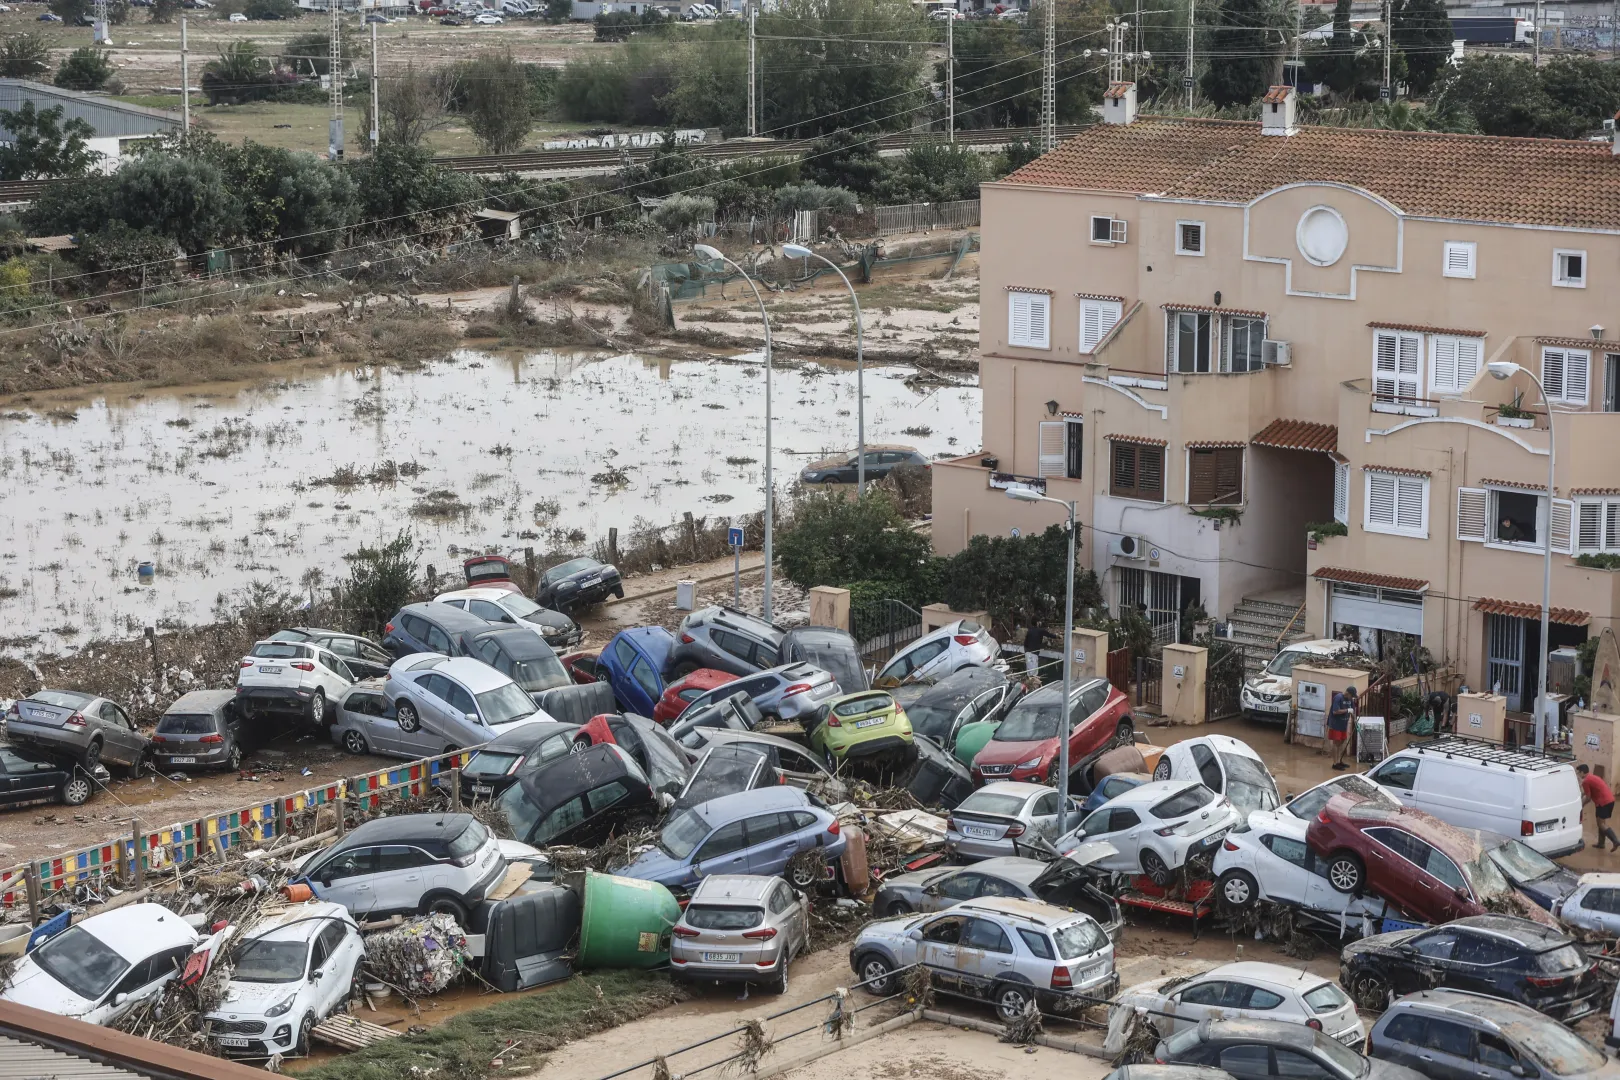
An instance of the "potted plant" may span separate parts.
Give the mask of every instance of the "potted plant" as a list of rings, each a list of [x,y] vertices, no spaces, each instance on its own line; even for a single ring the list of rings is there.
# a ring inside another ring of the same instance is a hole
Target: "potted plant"
[[[1516,428],[1534,428],[1534,416],[1519,405],[1523,392],[1516,392],[1513,401],[1499,406],[1495,422],[1497,426]]]

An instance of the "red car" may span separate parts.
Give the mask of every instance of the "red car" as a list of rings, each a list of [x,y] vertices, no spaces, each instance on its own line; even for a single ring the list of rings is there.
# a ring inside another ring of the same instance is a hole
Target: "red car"
[[[587,685],[602,680],[598,678],[597,665],[599,650],[570,652],[558,658],[574,683]]]
[[[655,791],[677,794],[683,789],[690,774],[691,760],[686,751],[658,724],[642,716],[634,714],[605,713],[593,717],[573,734],[573,753],[581,753],[595,745],[614,743],[625,749],[648,776]]]
[[[481,587],[502,588],[521,594],[523,589],[513,580],[511,561],[506,558],[498,555],[485,555],[465,559],[463,565],[465,580],[469,588]]]
[[[973,760],[972,770],[976,783],[1005,780],[1055,784],[1058,778],[1059,734],[1062,684],[1047,685],[1020,700]],[[1069,755],[1071,775],[1082,773],[1096,756],[1115,746],[1133,743],[1134,725],[1127,697],[1105,679],[1095,679],[1077,685],[1072,692],[1069,711],[1070,739]]]
[[[737,679],[736,675],[714,669],[700,668],[667,687],[654,709],[653,719],[666,726],[683,713],[691,702],[706,692]]]

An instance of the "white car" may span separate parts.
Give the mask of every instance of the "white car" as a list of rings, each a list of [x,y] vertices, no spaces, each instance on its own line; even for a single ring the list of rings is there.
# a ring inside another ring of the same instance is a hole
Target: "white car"
[[[929,683],[966,667],[988,665],[995,661],[1001,647],[984,626],[970,620],[959,620],[926,634],[892,657],[873,678],[872,685],[877,688],[888,688],[909,683]]]
[[[497,626],[526,628],[534,631],[556,650],[579,643],[584,633],[573,620],[565,614],[544,607],[522,595],[507,589],[484,587],[447,592],[435,597],[435,602],[448,604],[469,612]]]
[[[228,21],[232,23],[245,23],[249,21],[247,16],[242,13],[238,12],[236,13],[231,13],[228,18]]]
[[[485,11],[474,17],[473,22],[478,25],[501,25],[504,21],[502,17],[490,11]]]
[[[1352,1001],[1333,981],[1304,970],[1266,962],[1239,962],[1223,965],[1189,980],[1160,978],[1128,988],[1120,995],[1114,1008],[1145,1008],[1164,1039],[1208,1019],[1264,1019],[1302,1024],[1322,1032],[1346,1046],[1359,1049],[1367,1034]]]
[[[1218,795],[1196,780],[1151,781],[1121,794],[1094,811],[1054,845],[1060,853],[1066,853],[1086,842],[1103,840],[1115,847],[1116,853],[1092,863],[1096,869],[1131,874],[1139,871],[1159,885],[1168,884],[1173,873],[1192,857],[1217,849],[1226,835],[1243,816],[1226,796]]]
[[[345,1005],[358,982],[365,949],[353,916],[338,903],[314,901],[289,908],[252,926],[232,949],[232,973],[218,1008],[206,1014],[209,1037],[225,1054],[264,1058],[276,1054],[307,1054],[313,1026]]]
[[[1258,675],[1246,681],[1240,691],[1240,705],[1245,714],[1253,719],[1285,724],[1292,709],[1293,686],[1292,671],[1296,664],[1304,663],[1308,666],[1328,664],[1341,654],[1361,651],[1354,644],[1334,639],[1319,639],[1293,643],[1277,653]]]
[[[47,940],[20,960],[0,999],[98,1025],[111,1025],[139,1003],[156,994],[183,969],[202,941],[196,931],[179,915],[158,904],[133,904],[85,919]]]
[[[1620,873],[1594,873],[1581,874],[1576,890],[1555,906],[1553,913],[1568,926],[1612,936],[1620,935]]]
[[[332,702],[342,697],[357,680],[342,658],[324,647],[308,642],[269,639],[255,643],[249,655],[240,660],[237,681],[237,705],[250,720],[268,712],[302,716],[311,726],[325,730]]]
[[[1257,822],[1278,815],[1286,815],[1308,824],[1335,795],[1349,793],[1394,808],[1401,805],[1397,797],[1364,774],[1343,773],[1296,796],[1274,811],[1250,813],[1250,828],[1257,827]]]
[[[1057,790],[1043,785],[1025,782],[997,781],[987,784],[975,791],[953,809],[947,818],[946,847],[959,859],[976,860],[1025,854],[1017,841],[1027,842],[1040,838],[1050,842],[1057,836],[1060,802]],[[1078,800],[1071,799],[1070,822],[1077,818]]]
[[[1252,812],[1275,810],[1280,802],[1276,783],[1259,754],[1242,741],[1226,735],[1211,735],[1184,740],[1167,748],[1158,761],[1153,774],[1155,780],[1178,779],[1199,780],[1212,791],[1227,796],[1245,817]]]

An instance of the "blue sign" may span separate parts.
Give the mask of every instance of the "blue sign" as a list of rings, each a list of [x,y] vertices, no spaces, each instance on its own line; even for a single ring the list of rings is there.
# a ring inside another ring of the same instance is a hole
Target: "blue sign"
[[[738,548],[744,545],[744,530],[740,527],[730,527],[728,530],[728,544],[733,547]]]

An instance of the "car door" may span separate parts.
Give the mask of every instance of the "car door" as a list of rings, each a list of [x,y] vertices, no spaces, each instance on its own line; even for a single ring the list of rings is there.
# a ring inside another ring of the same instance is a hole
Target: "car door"
[[[644,716],[651,715],[663,690],[663,683],[656,666],[638,651],[630,669],[630,681],[632,688],[632,696],[629,700],[633,711]]]
[[[631,666],[640,655],[625,637],[621,636],[613,640],[610,650],[610,662],[607,666],[609,674],[610,684],[621,706],[632,711],[636,711],[636,685],[631,675]]]
[[[1114,735],[1114,725],[1105,710],[1109,688],[1107,683],[1094,683],[1080,692],[1071,711],[1070,756],[1071,767],[1101,749]]]
[[[799,851],[799,840],[791,812],[775,812],[748,818],[746,824],[748,846],[746,850],[749,874],[769,876],[783,874],[788,863]]]
[[[426,888],[426,871],[433,861],[422,849],[409,845],[382,845],[377,849],[375,878],[373,884],[374,912],[383,913],[416,911]]]
[[[1254,1044],[1234,1044],[1222,1048],[1218,1058],[1218,1066],[1237,1080],[1271,1080],[1271,1057],[1270,1046]]]
[[[1515,1080],[1519,1077],[1537,1076],[1540,1072],[1533,1062],[1522,1058],[1518,1050],[1505,1040],[1493,1034],[1476,1029],[1473,1062],[1474,1075],[1485,1080]]]
[[[1141,840],[1136,834],[1143,824],[1137,811],[1127,808],[1103,806],[1095,811],[1081,824],[1080,834],[1087,840],[1104,840],[1116,847],[1116,854],[1098,860],[1094,865],[1099,869],[1127,872],[1137,870],[1140,865],[1139,845]]]
[[[802,955],[808,948],[808,900],[784,881],[778,881],[772,888],[768,907],[777,923],[782,927],[787,940],[785,947],[789,956]]]
[[[944,914],[930,921],[921,928],[922,938],[919,943],[918,960],[928,969],[937,987],[956,992],[960,987],[960,976],[957,967],[961,938],[968,920],[960,915]]]
[[[154,970],[156,957],[146,957],[135,961],[107,993],[94,1009],[90,1010],[85,1016],[86,1021],[93,1024],[109,1026],[136,1006],[145,996],[144,991],[155,981]]]
[[[109,701],[103,701],[97,712],[104,739],[102,757],[119,764],[132,765],[139,759],[143,743],[137,737],[132,724],[121,708]]]
[[[1389,826],[1365,829],[1365,835],[1374,842],[1367,847],[1366,870],[1373,890],[1390,896],[1403,908],[1427,922],[1446,921],[1438,917],[1432,881],[1426,884],[1421,881],[1427,874],[1421,868],[1427,861],[1427,845],[1404,831]]]
[[[465,726],[465,720],[453,708],[450,701],[452,684],[448,678],[436,672],[429,672],[414,682],[420,693],[413,696],[422,707],[422,728],[441,738],[452,738],[452,733],[459,734]]]
[[[311,960],[309,980],[312,984],[318,1017],[323,1018],[337,1009],[347,997],[349,986],[348,978],[351,968],[350,952],[343,947],[348,936],[345,925],[339,922],[328,922],[318,934]]]
[[[1273,1049],[1274,1065],[1274,1076],[1282,1080],[1344,1080],[1341,1076],[1315,1057],[1299,1051],[1278,1047]]]
[[[1228,999],[1237,1000],[1243,985],[1220,979],[1210,979],[1194,983],[1170,994],[1166,1001],[1164,1012],[1172,1014],[1171,1031],[1165,1032],[1166,1036],[1195,1025],[1205,1019],[1231,1018],[1236,1012],[1227,1007]]]
[[[1449,988],[1474,992],[1495,996],[1502,996],[1504,975],[1518,957],[1498,940],[1459,929],[1456,947],[1445,973],[1445,985]]]
[[[309,875],[315,882],[315,891],[318,898],[344,905],[357,919],[376,908],[375,887],[376,847],[365,847],[348,850],[326,860]]]
[[[1034,797],[1027,810],[1031,824],[1031,832],[1049,840],[1056,839],[1058,835],[1059,810],[1061,805],[1058,792],[1050,791]]]
[[[385,696],[378,690],[355,690],[348,693],[341,701],[346,724],[361,731],[369,747],[376,751],[386,753],[404,753],[404,740],[408,738],[400,729]]]
[[[1415,1068],[1431,1080],[1477,1080],[1477,1074],[1473,1064],[1473,1029],[1455,1022],[1431,1016],[1426,1018],[1423,1046],[1417,1050]]]
[[[1369,774],[1368,778],[1387,789],[1390,794],[1406,805],[1411,805],[1419,763],[1415,757],[1397,757],[1386,762]]]
[[[721,826],[712,833],[695,852],[692,867],[692,879],[720,874],[748,874],[748,846],[744,820],[740,819]]]
[[[475,599],[468,602],[467,609],[470,613],[491,623],[512,626],[518,625],[516,618],[495,603],[485,600]]]
[[[474,695],[465,687],[447,676],[443,676],[445,698],[449,715],[465,738],[480,740],[488,738],[488,733],[477,729],[486,727]]]
[[[357,680],[344,661],[334,653],[326,650],[317,650],[317,677],[328,700],[336,699],[345,690]]]
[[[1309,892],[1309,879],[1313,876],[1307,868],[1313,856],[1304,841],[1278,834],[1262,834],[1259,841],[1276,858],[1266,863],[1261,884],[1266,896],[1275,900],[1298,902],[1305,900]]]
[[[990,999],[995,982],[1015,973],[1015,953],[1009,936],[999,924],[981,916],[968,919],[958,946],[957,968],[961,992],[983,999]]]
[[[1405,943],[1409,951],[1401,951],[1403,960],[1388,964],[1386,972],[1397,996],[1428,989],[1444,984],[1451,969],[1460,935],[1457,931],[1441,928],[1420,935]]]

